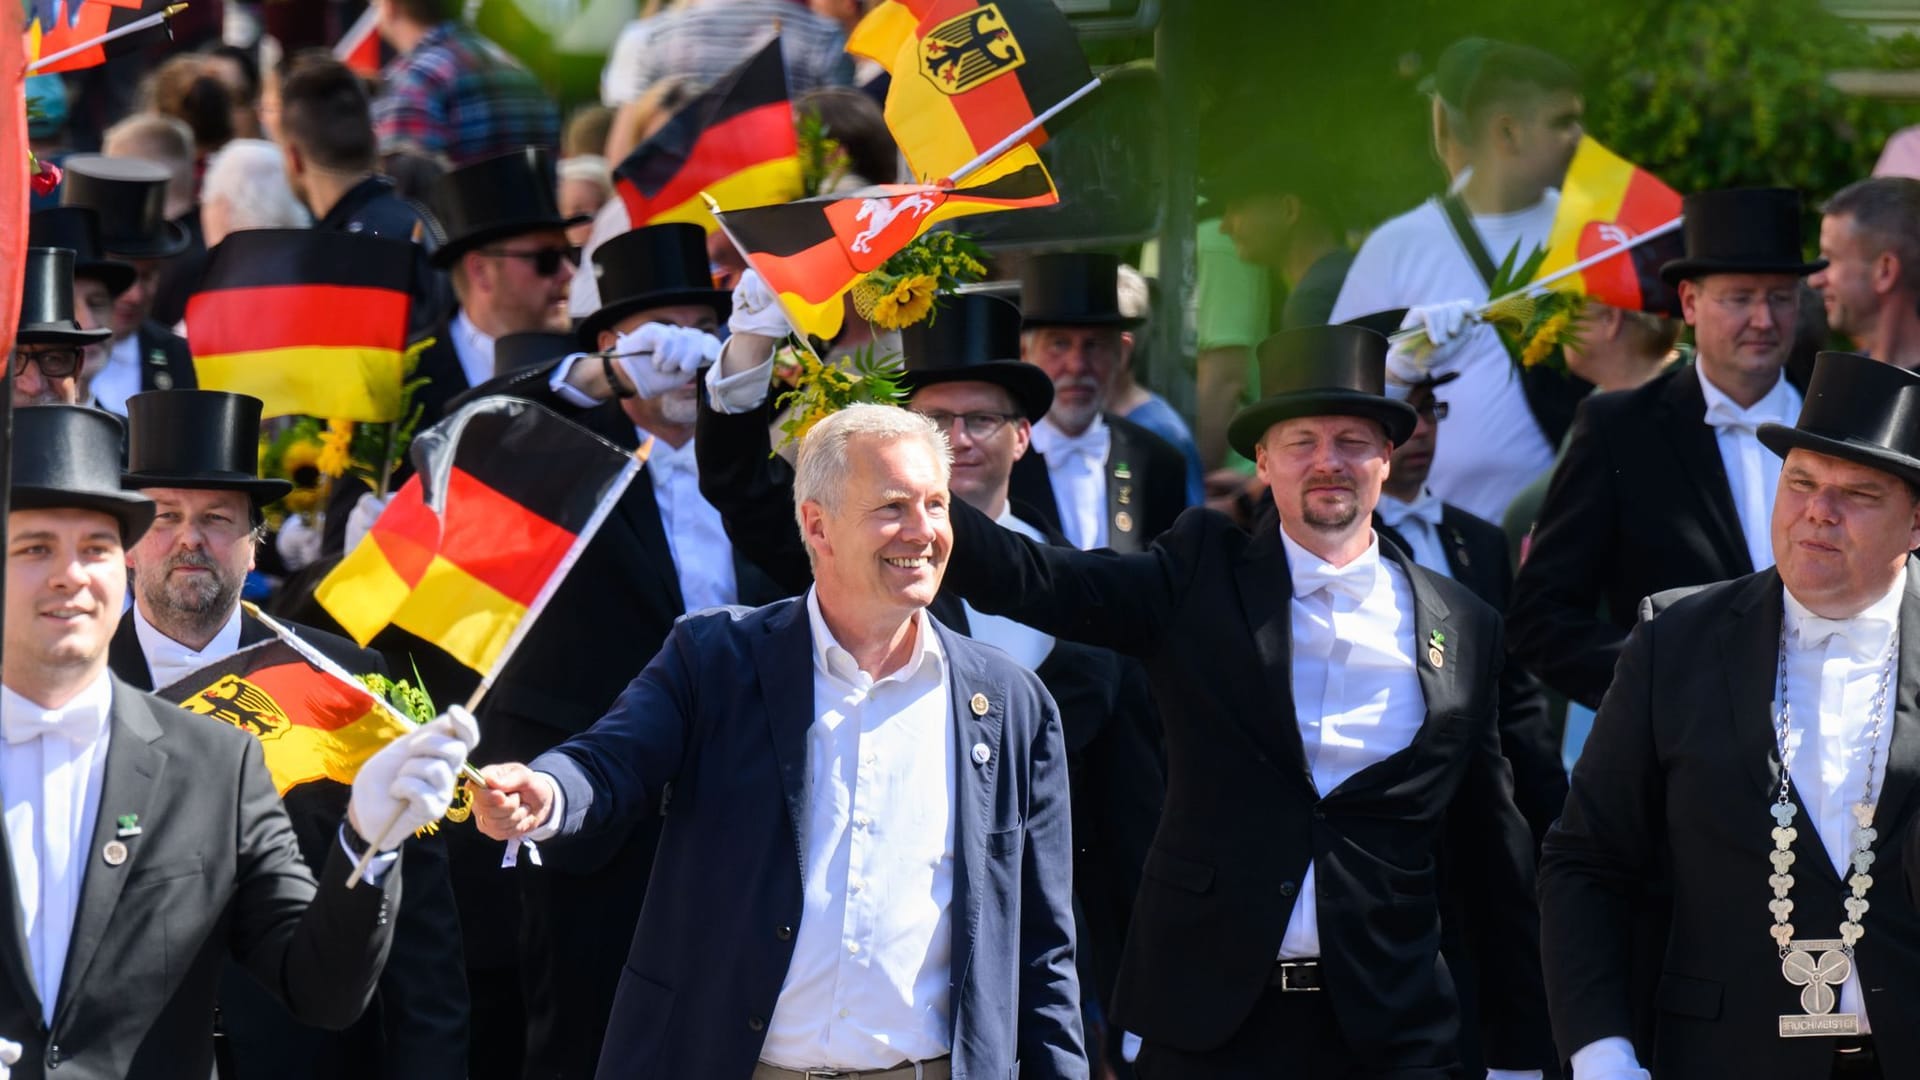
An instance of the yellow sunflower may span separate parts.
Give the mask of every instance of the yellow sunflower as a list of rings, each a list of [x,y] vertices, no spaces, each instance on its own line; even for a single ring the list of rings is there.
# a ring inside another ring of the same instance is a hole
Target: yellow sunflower
[[[883,329],[899,330],[919,322],[931,312],[938,281],[933,275],[919,274],[903,278],[895,283],[891,291],[874,300],[872,317],[875,324]]]
[[[327,430],[322,433],[317,459],[315,463],[320,472],[329,477],[337,478],[345,474],[352,463],[351,448],[354,422],[334,418],[328,422]]]

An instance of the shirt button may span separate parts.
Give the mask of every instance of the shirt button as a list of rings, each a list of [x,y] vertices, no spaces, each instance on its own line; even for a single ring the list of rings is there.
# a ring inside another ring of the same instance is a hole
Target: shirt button
[[[790,926],[781,926],[776,929],[776,938],[783,942],[792,940],[793,935],[793,928]]]
[[[1298,890],[1297,885],[1291,881],[1281,883],[1280,892],[1283,897],[1291,897],[1295,896]]]
[[[849,889],[850,893],[857,894],[863,890],[864,882],[857,880],[850,881]]]
[[[843,1019],[850,1017],[850,1009],[843,1008],[838,1011],[838,1016]]]
[[[854,817],[854,822],[856,826],[863,829],[871,825],[871,820],[866,814],[859,814]]]
[[[763,1030],[765,1026],[765,1021],[761,1018],[757,1016],[750,1016],[746,1024],[750,1030],[755,1032],[759,1032]]]
[[[848,942],[847,947],[850,954],[858,955],[859,950],[859,945],[854,942]]]

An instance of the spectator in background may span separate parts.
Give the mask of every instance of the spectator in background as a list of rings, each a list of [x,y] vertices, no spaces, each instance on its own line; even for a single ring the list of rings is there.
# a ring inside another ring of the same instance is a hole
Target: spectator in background
[[[1135,268],[1122,264],[1117,271],[1117,287],[1120,313],[1139,322],[1133,329],[1122,332],[1124,361],[1116,365],[1111,400],[1111,411],[1156,433],[1179,450],[1187,462],[1187,503],[1192,506],[1204,502],[1201,464],[1191,431],[1186,422],[1164,397],[1145,386],[1140,380],[1148,370],[1148,345],[1151,340],[1152,292],[1148,280]]]
[[[847,161],[846,171],[837,177],[830,177],[819,194],[842,193],[875,184],[896,183],[900,178],[900,154],[880,107],[867,95],[842,87],[821,87],[803,94],[796,101],[796,115],[812,114],[818,117],[825,134],[839,143]]]
[[[874,0],[808,0],[808,7],[814,13],[838,23],[846,34],[850,35],[869,9],[879,5]],[[852,86],[865,88],[874,80],[885,76],[886,72],[877,61],[864,57],[853,57]]]
[[[262,88],[259,62],[254,52],[233,45],[221,44],[209,49],[203,60],[203,70],[223,84],[230,98],[232,136],[236,138],[260,138],[263,134],[260,109]]]
[[[234,99],[227,86],[210,67],[206,57],[194,53],[171,56],[150,75],[143,89],[143,111],[154,112],[183,121],[192,132],[196,162],[202,166],[210,155],[235,136]]]
[[[616,110],[639,100],[648,88],[640,85],[638,64],[647,42],[659,25],[658,17],[680,7],[684,0],[645,0],[635,18],[626,24],[610,50],[601,74],[600,91],[602,105]]]
[[[403,199],[423,203],[437,181],[450,170],[445,158],[407,143],[401,143],[381,150],[379,173],[393,183],[395,195]]]
[[[197,284],[207,262],[198,202],[199,170],[195,136],[188,124],[176,117],[155,112],[140,112],[108,129],[101,150],[107,158],[135,158],[156,164],[168,172],[164,206],[165,220],[179,227],[186,237],[186,246],[160,268],[160,276],[152,294],[151,318],[165,327],[177,326],[184,314],[187,299]]]
[[[1809,277],[1807,284],[1820,293],[1829,329],[1851,338],[1860,352],[1909,370],[1920,369],[1920,180],[1887,176],[1859,181],[1837,192],[1825,205],[1820,230],[1820,253],[1829,265]]]
[[[605,141],[604,156],[616,169],[640,145],[653,135],[681,108],[697,95],[699,89],[691,79],[671,78],[656,83],[636,101],[621,106],[613,118]]]
[[[557,167],[558,181],[557,198],[562,217],[592,219],[614,196],[613,176],[606,160],[598,155],[579,155],[561,160]],[[593,227],[592,220],[583,220],[567,230],[569,242],[582,246],[587,240]]]
[[[790,93],[796,97],[818,86],[847,86],[853,77],[851,59],[844,51],[846,35],[839,23],[810,12],[789,0],[690,0],[679,10],[657,16],[635,58],[631,85],[615,88],[623,100],[636,99],[657,81],[674,76],[690,78],[703,88],[721,78],[766,43],[777,25]]]
[[[58,75],[33,75],[25,79],[29,149],[39,161],[58,164],[68,150],[66,135],[68,115],[68,97],[63,79]],[[58,206],[59,198],[57,189],[43,194],[35,192],[30,195],[31,209],[35,211]]]
[[[404,142],[424,152],[443,156],[453,168],[532,145],[553,154],[559,147],[559,115],[557,105],[523,64],[461,21],[456,0],[375,0],[379,35],[400,54],[381,74],[385,90],[372,104],[375,127],[382,151]]]
[[[576,109],[568,119],[563,129],[561,140],[561,160],[582,155],[598,155],[604,157],[615,114],[613,109],[598,105],[589,104]]]
[[[232,232],[248,229],[303,228],[312,225],[312,218],[290,188],[280,146],[260,139],[234,139],[209,161],[202,188],[201,208],[205,242],[211,250]]]

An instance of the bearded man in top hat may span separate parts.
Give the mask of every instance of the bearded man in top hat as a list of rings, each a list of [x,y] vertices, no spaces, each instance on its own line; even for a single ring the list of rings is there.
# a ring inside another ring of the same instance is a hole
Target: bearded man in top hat
[[[71,249],[31,247],[25,253],[22,306],[9,362],[12,367],[12,401],[15,406],[78,403],[78,380],[82,372],[87,350],[103,344],[111,335],[110,330],[93,326],[84,309],[76,309],[74,279],[75,254]]]
[[[1666,589],[1737,578],[1772,564],[1768,527],[1781,463],[1756,439],[1762,423],[1792,423],[1802,399],[1784,371],[1794,340],[1802,278],[1826,265],[1801,253],[1801,197],[1790,189],[1745,189],[1698,193],[1685,199],[1685,257],[1662,267],[1662,278],[1678,287],[1684,317],[1695,331],[1695,363],[1676,367],[1632,391],[1597,395],[1584,400],[1542,505],[1528,558],[1522,563],[1509,614],[1509,642],[1516,660],[1570,700],[1598,709],[1643,597]]]
[[[29,247],[62,247],[74,251],[73,278],[73,309],[76,321],[86,329],[107,329],[112,323],[114,300],[133,284],[136,272],[131,264],[107,257],[101,244],[98,213],[87,207],[56,207],[35,212],[29,217]],[[107,363],[105,341],[84,346],[82,367],[76,378],[76,396],[70,403],[91,402],[91,381]]]
[[[77,155],[66,160],[61,206],[92,208],[98,216],[101,244],[107,254],[134,267],[132,282],[113,299],[112,342],[105,367],[92,380],[93,399],[100,408],[124,416],[126,399],[141,391],[194,388],[198,385],[187,341],[153,319],[152,313],[163,270],[169,261],[191,246],[185,228],[165,217],[166,188],[171,176],[164,167],[140,159]]]
[[[1273,489],[1275,506],[1248,535],[1217,511],[1192,511],[1146,552],[1118,556],[1037,545],[957,502],[949,586],[980,610],[1010,617],[1055,636],[1109,647],[1145,660],[1164,720],[1169,768],[1166,807],[1147,860],[1119,975],[1112,1020],[1146,1040],[1136,1070],[1147,1078],[1268,1075],[1442,1077],[1456,1070],[1457,1007],[1439,950],[1441,910],[1466,913],[1465,939],[1478,959],[1484,1051],[1497,1076],[1527,1075],[1552,1057],[1540,1003],[1531,834],[1514,804],[1495,719],[1504,649],[1499,617],[1464,586],[1419,567],[1369,526],[1393,448],[1413,431],[1414,410],[1384,395],[1385,337],[1354,326],[1283,331],[1260,346],[1265,398],[1236,415],[1229,439]],[[1446,877],[1435,880],[1435,855],[1447,835],[1457,837]]]
[[[17,1072],[91,1078],[205,1077],[211,1074],[215,996],[224,958],[232,958],[303,1022],[332,1028],[351,1024],[370,998],[391,942],[403,838],[448,810],[455,772],[478,738],[461,712],[406,733],[368,759],[356,776],[344,821],[336,821],[316,887],[253,736],[219,721],[186,712],[136,690],[109,673],[109,645],[122,615],[126,547],[140,540],[156,514],[153,500],[121,488],[122,425],[104,411],[44,405],[15,413],[0,722],[0,783],[6,827],[0,901],[12,906],[13,933],[0,938],[0,1035],[23,1045]],[[365,885],[346,887],[352,861],[369,848],[377,850]],[[364,841],[369,823],[388,830]]]
[[[122,483],[155,502],[155,524],[126,552],[135,600],[109,646],[109,667],[125,684],[144,691],[170,687],[239,650],[271,640],[276,632],[240,606],[241,589],[258,547],[264,506],[287,494],[289,482],[257,477],[261,401],[238,394],[190,390],[145,392],[128,400],[128,469]],[[460,931],[453,905],[445,838],[439,834],[411,838],[401,873],[406,902],[394,919],[393,944],[370,1010],[346,1033],[328,1032],[297,1022],[280,1003],[255,992],[237,965],[228,965],[221,992],[221,1017],[237,1075],[227,1079],[352,1076],[461,1080],[466,1076],[467,1002]],[[351,792],[347,785],[323,778],[290,789],[282,799],[308,866],[323,866]],[[381,655],[323,631],[292,624],[287,629],[349,674],[386,674]]]
[[[1575,772],[1565,813],[1547,838],[1540,871],[1544,959],[1555,1033],[1579,1080],[1658,1077],[1763,1076],[1784,1080],[1873,1079],[1920,1075],[1920,918],[1912,894],[1920,852],[1913,810],[1920,769],[1920,570],[1909,553],[1920,545],[1920,376],[1851,353],[1822,353],[1796,425],[1764,424],[1758,436],[1782,471],[1770,523],[1774,566],[1720,584],[1655,596],[1644,607]],[[1628,948],[1638,908],[1657,899],[1672,917],[1657,989],[1635,987]],[[1651,1040],[1629,1042],[1637,1010],[1657,1012]],[[1670,878],[1671,897],[1649,895],[1647,880]]]
[[[1178,449],[1156,434],[1107,410],[1116,370],[1128,364],[1133,341],[1129,331],[1141,321],[1121,313],[1118,291],[1118,259],[1102,254],[1068,253],[1034,256],[1022,277],[1022,358],[1047,374],[1054,384],[1054,406],[1033,428],[1034,453],[1015,466],[1014,497],[1050,515],[1047,525],[1065,534],[1076,547],[1139,551],[1167,528],[1186,506],[1187,464]]]

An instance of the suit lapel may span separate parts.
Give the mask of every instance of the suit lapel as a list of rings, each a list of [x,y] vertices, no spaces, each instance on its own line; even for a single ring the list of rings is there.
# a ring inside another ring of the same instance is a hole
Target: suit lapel
[[[685,612],[685,605],[664,524],[660,518],[650,467],[642,467],[618,505],[619,514],[626,520],[644,548],[653,554],[652,558],[634,561],[646,565],[660,587],[666,590],[673,612]]]
[[[768,714],[769,730],[795,840],[796,868],[804,855],[799,842],[806,815],[804,800],[807,777],[807,732],[814,718],[811,627],[805,598],[789,601],[785,610],[769,619],[762,634],[753,639],[756,665]]]
[[[238,645],[241,650],[272,639],[276,635],[260,621],[244,611],[241,614],[241,624]]]
[[[1690,367],[1674,372],[1660,402],[1661,421],[1656,425],[1665,433],[1696,492],[1697,502],[1731,578],[1754,572],[1714,429],[1705,422],[1706,405],[1697,372]]]
[[[1129,432],[1109,413],[1105,418],[1110,434],[1110,444],[1106,467],[1106,512],[1109,525],[1108,546],[1117,552],[1128,553],[1142,550],[1140,514],[1141,508],[1136,471],[1145,457]]]
[[[1292,682],[1291,643],[1291,576],[1276,516],[1269,512],[1256,523],[1253,537],[1234,569],[1242,610],[1259,655],[1267,689],[1265,700],[1273,704],[1272,711],[1252,710],[1251,736],[1276,752],[1283,771],[1298,776],[1311,791],[1315,788],[1299,729]]]
[[[138,638],[133,611],[123,614],[109,647],[109,668],[117,676],[135,688],[144,691],[154,690],[151,671]]]
[[[151,796],[164,771],[167,755],[153,744],[163,735],[160,725],[138,693],[123,683],[114,687],[110,716],[111,734],[94,831],[88,843],[74,854],[85,861],[85,872],[56,1013],[56,1023],[85,982],[90,964],[106,934],[129,874],[140,864],[140,844],[137,837],[125,842],[130,856],[119,865],[110,865],[97,855],[117,834],[117,818],[124,813],[147,817]]]
[[[1899,661],[1898,688],[1880,803],[1875,813],[1875,824],[1879,835],[1878,844],[1883,845],[1896,836],[1907,815],[1906,806],[1920,777],[1920,659],[1909,661],[1908,657],[1920,657],[1920,564],[1910,559],[1906,574],[1905,594],[1900,607],[1899,628],[1902,655]]]
[[[1774,570],[1753,576],[1727,609],[1725,631],[1717,636],[1730,731],[1729,752],[1739,756],[1761,792],[1770,798],[1777,794],[1781,768],[1774,725],[1774,696],[1778,680],[1780,640],[1783,616],[1780,578]],[[1824,854],[1817,862],[1829,866]]]
[[[964,986],[975,951],[982,906],[976,882],[987,881],[985,824],[993,821],[994,794],[1002,753],[1007,687],[975,664],[972,656],[954,645],[958,636],[936,622],[935,628],[948,662],[950,719],[955,737],[954,825],[956,850],[955,907],[965,915],[954,922],[953,954],[959,965],[952,985]],[[977,746],[989,748],[985,761],[976,761],[972,749]],[[978,713],[973,705],[978,699],[987,707]]]
[[[23,917],[19,903],[17,886],[12,874],[12,858],[10,844],[5,828],[0,828],[0,885],[9,914],[10,946],[5,951],[4,966],[19,1000],[36,1017],[43,1016],[44,1010],[28,967],[30,954],[24,930]]]
[[[1433,723],[1435,716],[1451,711],[1458,699],[1457,677],[1460,638],[1450,621],[1450,607],[1432,586],[1415,568],[1413,560],[1383,547],[1382,556],[1399,564],[1408,579],[1415,599],[1414,658],[1426,708],[1422,731]]]
[[[1045,531],[1062,532],[1059,509],[1044,456],[1036,450],[1031,450],[1014,463],[1010,473],[1009,486],[1009,498],[1041,519],[1036,523]]]

